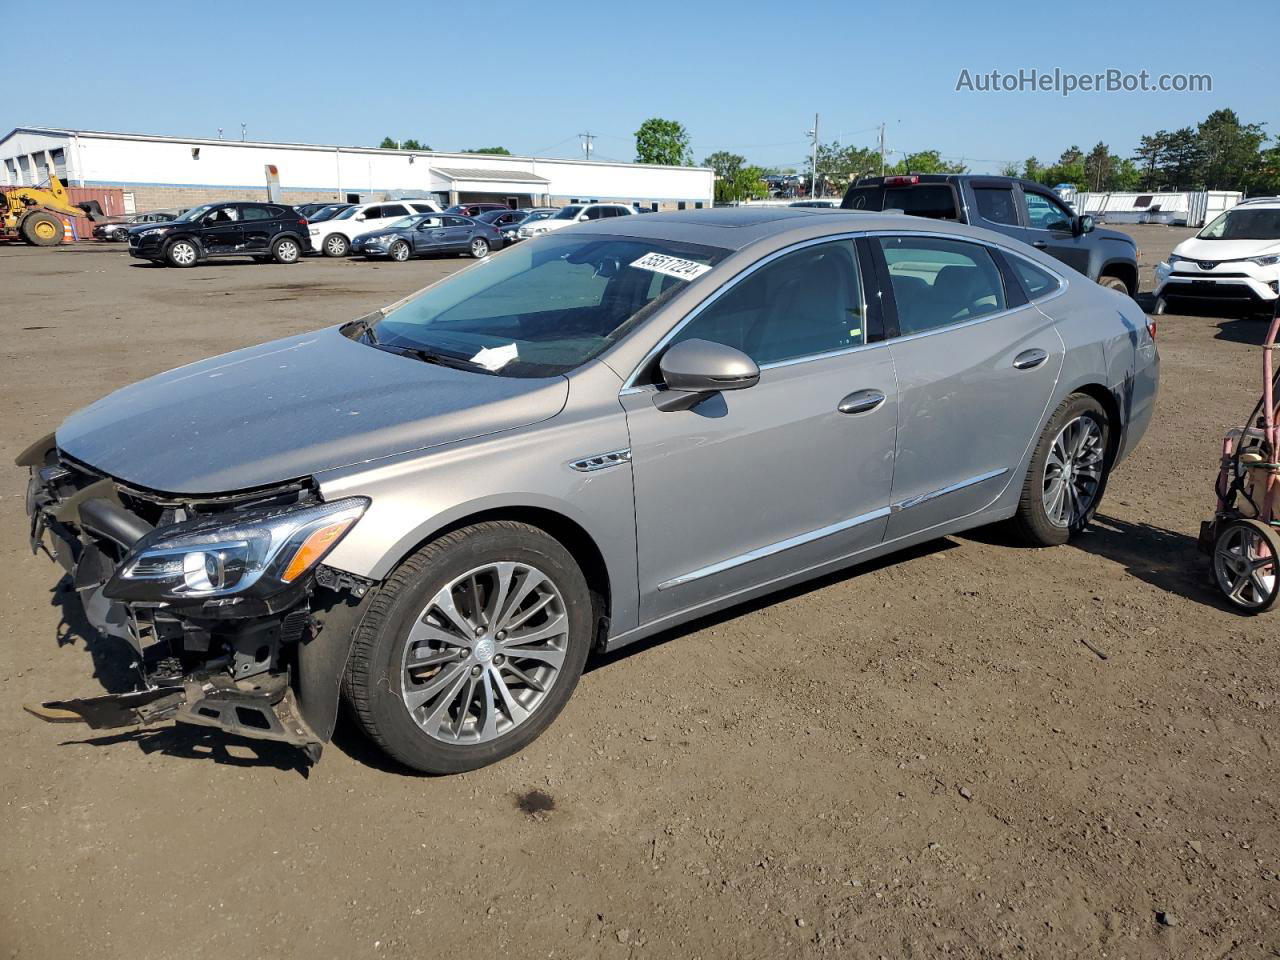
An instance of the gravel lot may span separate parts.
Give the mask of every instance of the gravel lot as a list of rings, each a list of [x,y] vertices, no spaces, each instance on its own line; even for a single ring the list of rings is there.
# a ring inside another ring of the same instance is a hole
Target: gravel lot
[[[1246,319],[1163,316],[1159,327],[1164,379],[1157,418],[1142,447],[1116,474],[1095,528],[1075,546],[1029,551],[990,531],[946,540],[747,606],[593,664],[561,718],[529,750],[490,769],[442,780],[413,776],[384,762],[345,720],[321,764],[304,774],[291,750],[232,743],[169,727],[99,736],[81,726],[46,726],[20,710],[21,703],[127,687],[128,650],[93,636],[64,606],[55,566],[27,552],[19,451],[74,409],[125,383],[203,356],[344,320],[396,299],[468,261],[453,259],[382,265],[313,259],[292,267],[233,262],[180,271],[134,264],[120,247],[88,243],[56,251],[0,245],[4,358],[0,389],[0,634],[0,956],[46,958],[547,956],[552,957],[1280,957],[1280,754],[1276,617],[1244,619],[1227,611],[1211,591],[1193,537],[1212,507],[1211,483],[1224,430],[1247,414],[1260,386],[1262,322]],[[1152,267],[1187,231],[1136,227],[1146,291]]]

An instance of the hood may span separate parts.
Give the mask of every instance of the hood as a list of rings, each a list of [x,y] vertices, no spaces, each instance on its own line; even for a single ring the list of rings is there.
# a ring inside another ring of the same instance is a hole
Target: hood
[[[1237,260],[1280,253],[1280,239],[1250,240],[1211,240],[1191,237],[1176,246],[1172,252],[1179,256],[1197,260],[1212,261]]]
[[[551,230],[557,230],[571,225],[577,222],[576,220],[558,220],[554,218],[548,218],[543,220],[525,224],[519,226],[529,226],[531,229],[535,227],[542,228],[544,227]]]
[[[1128,235],[1122,232],[1101,227],[1096,227],[1092,234],[1095,238],[1113,242],[1120,242],[1132,248],[1136,248],[1136,242]]]
[[[366,242],[381,238],[398,237],[409,231],[404,231],[397,229],[389,229],[383,228],[362,234],[357,238],[357,242]]]
[[[172,370],[122,389],[71,415],[56,432],[58,449],[109,476],[149,490],[178,494],[218,494],[275,484],[329,469],[515,428],[553,417],[563,408],[569,387],[566,378],[530,379],[507,378],[431,364],[383,351],[350,339],[332,328],[245,349]]]

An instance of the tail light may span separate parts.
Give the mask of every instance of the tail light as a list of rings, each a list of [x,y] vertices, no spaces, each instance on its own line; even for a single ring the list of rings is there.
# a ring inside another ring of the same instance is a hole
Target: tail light
[[[885,178],[884,184],[890,186],[915,185],[920,183],[920,178],[917,174],[907,176],[891,176]]]
[[[309,222],[307,218],[303,217],[304,218],[300,218],[298,222],[301,227],[305,228],[309,226]]]
[[[1146,319],[1146,326],[1150,337],[1153,343],[1156,341],[1157,335],[1157,322],[1155,316],[1148,315]]]

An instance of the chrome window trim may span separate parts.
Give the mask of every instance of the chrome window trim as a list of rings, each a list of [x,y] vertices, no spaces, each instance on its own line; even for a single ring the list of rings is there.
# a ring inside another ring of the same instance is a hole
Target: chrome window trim
[[[890,505],[890,513],[896,514],[928,502],[948,494],[959,491],[978,484],[1004,475],[1009,472],[1009,468],[1001,468],[959,481],[942,488],[896,502]]]
[[[687,324],[739,282],[782,255],[822,243],[891,236],[936,238],[998,249],[1004,254],[1018,257],[1049,273],[1059,284],[1053,292],[1031,300],[1027,303],[995,313],[906,336],[900,336],[822,354],[816,354],[760,365],[761,371],[824,359],[909,341],[1001,318],[1034,305],[1038,306],[1065,294],[1070,284],[1066,276],[1054,269],[1030,259],[1003,243],[937,231],[910,231],[882,229],[837,234],[808,240],[777,250],[745,269],[725,283],[695,307],[670,330],[649,350],[628,376],[619,392],[619,396],[655,391],[656,385],[637,385],[635,381],[641,372]],[[861,271],[860,257],[855,257],[863,303],[864,319],[867,306],[867,289]]]
[[[638,385],[634,382],[642,372],[679,332],[730,290],[760,269],[785,255],[816,245],[846,241],[852,242],[866,233],[857,231],[809,239],[775,251],[752,264],[724,283],[690,311],[649,350],[625,380],[619,395],[641,391],[650,385]],[[869,344],[865,343],[867,309],[866,286],[862,276],[860,259],[855,248],[853,256],[863,314],[863,330],[864,344],[846,349],[850,351],[880,344]],[[819,355],[812,354],[759,366],[763,369],[800,360],[817,359]],[[833,351],[826,355],[835,355],[843,351]]]
[[[890,507],[883,507],[839,522],[760,547],[755,549],[694,570],[658,584],[657,590],[662,591],[736,568],[750,562],[821,539],[887,516],[891,513]]]

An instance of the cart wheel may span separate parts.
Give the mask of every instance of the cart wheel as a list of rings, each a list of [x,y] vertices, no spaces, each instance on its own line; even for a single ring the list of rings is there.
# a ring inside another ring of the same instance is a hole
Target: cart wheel
[[[1237,519],[1222,525],[1215,542],[1212,558],[1212,568],[1217,585],[1230,604],[1240,611],[1253,614],[1269,611],[1280,601],[1280,534],[1269,525],[1253,519]]]

